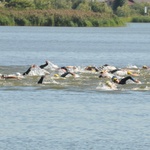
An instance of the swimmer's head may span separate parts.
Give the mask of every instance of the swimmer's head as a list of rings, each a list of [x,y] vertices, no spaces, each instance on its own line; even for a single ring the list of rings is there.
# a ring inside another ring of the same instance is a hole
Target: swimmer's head
[[[117,81],[117,78],[114,78],[113,80],[114,82]]]
[[[106,81],[106,84],[109,84],[110,82],[111,81]]]
[[[30,66],[32,67],[30,68],[35,68],[37,66],[34,64]]]
[[[105,66],[110,66],[108,64],[104,64],[106,65],[102,65]]]
[[[110,81],[106,81],[106,85],[110,87],[112,87],[112,85]]]
[[[115,83],[118,79],[114,76],[112,78],[113,83],[114,81]]]
[[[147,69],[149,68],[145,65],[141,68],[146,69]]]
[[[87,70],[92,70],[92,67],[90,66],[88,66],[84,69]]]
[[[101,70],[100,74],[101,73],[102,74],[107,72],[107,70]]]
[[[127,71],[127,74],[129,75],[133,74],[129,71]]]
[[[21,73],[17,72],[16,74],[17,76],[21,76]]]
[[[5,75],[1,75],[1,78],[5,78]]]
[[[58,74],[54,74],[54,77],[59,77],[59,75]]]
[[[73,66],[73,69],[77,69],[77,67],[75,66]]]

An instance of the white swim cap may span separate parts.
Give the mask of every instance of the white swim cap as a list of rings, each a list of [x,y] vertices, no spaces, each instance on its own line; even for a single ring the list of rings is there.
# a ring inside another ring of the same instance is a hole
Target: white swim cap
[[[21,76],[21,73],[17,72],[16,74],[17,76]]]

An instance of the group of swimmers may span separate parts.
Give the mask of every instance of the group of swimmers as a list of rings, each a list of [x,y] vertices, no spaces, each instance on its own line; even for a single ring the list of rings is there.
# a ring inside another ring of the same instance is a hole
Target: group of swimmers
[[[30,76],[34,75],[33,76],[35,75],[30,72],[34,72],[34,68],[37,72],[37,70],[42,73],[41,79],[38,82],[38,84],[41,84],[42,82],[42,78],[43,80],[46,75],[50,75],[52,73],[50,72],[46,69],[45,68],[49,65],[51,66],[51,70],[54,71],[54,70],[58,72],[57,74],[54,74],[54,77],[66,77],[67,75],[71,75],[75,77],[76,77],[76,74],[72,72],[69,71],[69,69],[75,69],[75,67],[73,66],[61,67],[57,67],[59,66],[55,65],[48,61],[46,61],[45,64],[39,66],[35,65],[36,64],[30,66],[25,72],[21,74],[19,73],[16,75],[4,75],[0,74],[0,79],[19,79],[24,78],[24,77],[29,75]]]
[[[19,73],[16,75],[0,75],[0,79],[6,79],[4,80],[11,79],[19,79],[19,80],[25,77],[26,76],[32,76],[35,68],[37,70],[42,73],[39,75],[41,76],[39,80],[36,82],[39,84],[43,84],[44,82],[44,78],[47,76],[59,77],[63,78],[68,76],[79,77],[79,74],[78,74],[80,71],[77,67],[73,66],[66,66],[60,67],[54,64],[49,61],[46,61],[45,64],[39,66],[35,65],[31,65],[26,71],[21,74]],[[120,85],[126,84],[128,80],[130,80],[136,83],[140,83],[140,81],[133,78],[139,76],[139,72],[135,71],[136,70],[117,68],[116,67],[106,64],[100,67],[90,66],[85,67],[83,71],[92,72],[98,73],[98,78],[106,78],[111,80],[107,80],[106,85],[112,88],[114,87],[114,83],[117,84],[122,84]],[[143,69],[150,69],[146,66],[143,66]],[[56,74],[51,74],[53,72]]]

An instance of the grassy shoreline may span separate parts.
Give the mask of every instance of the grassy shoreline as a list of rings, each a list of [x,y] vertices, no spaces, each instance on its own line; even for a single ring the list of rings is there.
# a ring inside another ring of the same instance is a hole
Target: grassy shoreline
[[[143,22],[150,23],[150,16],[144,16],[124,17],[119,17],[113,14],[103,13],[97,13],[89,11],[88,12],[76,10],[54,10],[56,9],[50,10],[11,10],[1,9],[0,12],[0,26],[59,26],[78,27],[113,27],[124,26],[129,22]]]
[[[80,27],[109,27],[124,26],[126,22],[125,23],[124,19],[120,18],[113,14],[108,14],[96,13],[89,11],[88,12],[76,10],[0,10],[0,25],[3,26],[61,26]]]

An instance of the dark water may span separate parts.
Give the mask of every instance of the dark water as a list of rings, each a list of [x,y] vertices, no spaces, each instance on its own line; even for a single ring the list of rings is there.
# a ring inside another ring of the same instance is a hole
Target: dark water
[[[71,78],[63,80],[55,80],[58,84],[52,83],[45,85],[37,85],[37,81],[40,77],[31,77],[15,81],[6,81],[0,80],[0,150],[65,150],[97,150],[101,149],[106,150],[132,150],[148,150],[150,146],[150,99],[150,91],[149,71],[144,71],[139,79],[142,80],[142,84],[125,85],[121,90],[112,91],[106,90],[97,90],[100,81],[95,73],[84,75],[80,74],[80,78],[75,79]],[[112,28],[74,28],[36,27],[0,27],[0,74],[10,74],[18,72],[22,73],[32,64],[42,65],[48,59],[59,66],[74,65],[82,67],[89,65],[99,66],[107,63],[119,67],[124,67],[134,65],[140,68],[144,65],[149,65],[150,55],[150,24],[130,24],[126,27]]]

